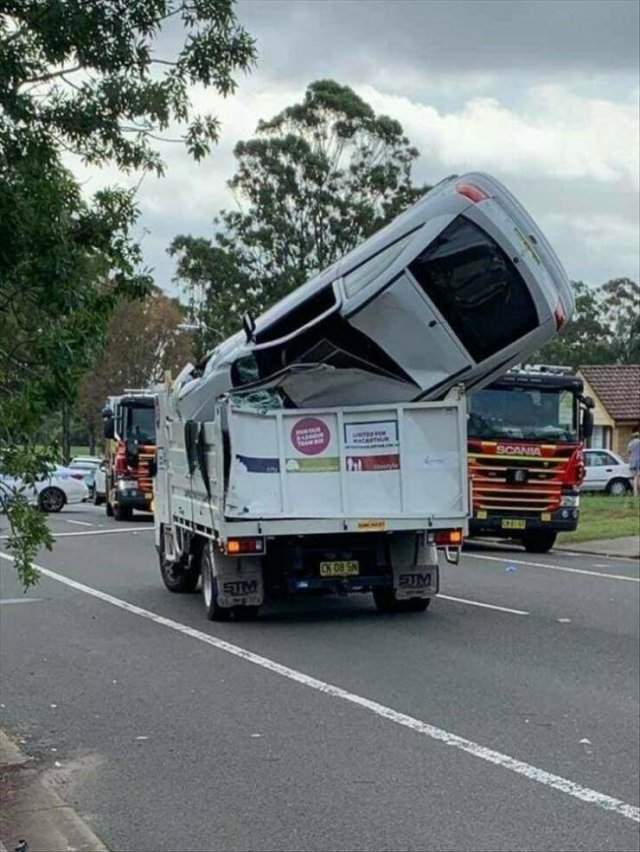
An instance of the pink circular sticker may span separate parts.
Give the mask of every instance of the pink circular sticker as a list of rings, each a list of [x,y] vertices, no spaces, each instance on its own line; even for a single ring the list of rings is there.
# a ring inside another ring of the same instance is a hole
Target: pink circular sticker
[[[328,448],[330,440],[330,433],[326,424],[319,419],[310,417],[299,420],[293,427],[291,433],[291,440],[295,448],[300,452],[306,455],[316,455],[321,453]]]

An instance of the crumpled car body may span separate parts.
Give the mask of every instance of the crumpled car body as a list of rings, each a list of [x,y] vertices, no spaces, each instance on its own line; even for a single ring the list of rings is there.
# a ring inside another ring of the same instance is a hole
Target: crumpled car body
[[[287,406],[300,408],[442,399],[454,385],[462,384],[468,390],[481,388],[541,347],[572,316],[574,304],[567,275],[545,236],[524,208],[498,180],[480,172],[444,179],[413,206],[336,263],[308,281],[213,351],[199,368],[185,367],[174,386],[181,415],[186,419],[210,420],[215,402],[224,393],[273,389]]]

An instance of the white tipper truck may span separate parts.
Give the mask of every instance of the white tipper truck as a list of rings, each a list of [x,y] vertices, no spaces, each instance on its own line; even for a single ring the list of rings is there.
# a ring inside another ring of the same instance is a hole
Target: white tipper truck
[[[488,175],[476,173],[446,179],[385,228],[257,319],[245,318],[243,331],[224,342],[196,366],[188,365],[172,385],[158,390],[156,401],[157,458],[154,485],[155,536],[164,584],[173,592],[194,591],[200,578],[207,617],[217,620],[255,616],[266,597],[299,594],[372,592],[377,609],[386,612],[425,610],[439,589],[438,547],[453,561],[466,533],[469,508],[466,448],[466,391],[482,387],[541,346],[563,326],[574,307],[567,275],[540,229],[507,189]]]

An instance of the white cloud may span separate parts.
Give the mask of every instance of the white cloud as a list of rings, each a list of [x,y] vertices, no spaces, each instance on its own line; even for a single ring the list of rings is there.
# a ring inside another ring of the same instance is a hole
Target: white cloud
[[[400,120],[411,142],[422,152],[414,173],[417,181],[433,182],[451,173],[477,169],[489,171],[504,180],[537,219],[561,257],[570,276],[596,284],[615,276],[638,276],[638,106],[632,92],[626,100],[587,96],[584,85],[541,85],[524,87],[516,100],[511,86],[487,77],[470,80],[466,94],[461,80],[455,80],[457,90],[441,97],[436,108],[427,93],[422,99],[397,95],[398,86],[384,90],[382,82],[354,87],[377,110]],[[155,268],[158,283],[169,288],[174,266],[164,251],[177,233],[212,236],[212,220],[218,211],[235,203],[226,183],[235,171],[233,149],[238,140],[251,138],[260,118],[268,118],[302,97],[305,90],[289,82],[277,84],[256,76],[249,79],[232,98],[224,99],[199,90],[193,92],[194,110],[216,114],[222,122],[221,142],[206,160],[196,165],[181,146],[161,145],[168,172],[162,180],[147,175],[139,190],[145,261]],[[73,165],[90,193],[106,183],[124,182],[115,170],[88,169]],[[492,96],[478,96],[479,88],[487,89]],[[419,91],[418,79],[406,91]]]
[[[638,147],[640,143],[637,105],[579,96],[558,85],[534,87],[524,93],[516,107],[507,106],[495,97],[473,97],[458,110],[447,112],[405,97],[389,95],[370,86],[359,87],[359,93],[378,110],[399,119],[411,139],[428,159],[435,159],[451,170],[481,169],[505,175],[514,174],[540,175],[566,179],[587,178],[604,182],[631,181],[636,189],[639,183]]]

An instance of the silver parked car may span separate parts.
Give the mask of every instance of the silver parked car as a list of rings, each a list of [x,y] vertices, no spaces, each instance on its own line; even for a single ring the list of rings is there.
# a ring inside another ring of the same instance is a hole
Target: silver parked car
[[[609,450],[599,449],[590,449],[584,451],[585,465],[585,477],[581,487],[581,491],[605,491],[609,494],[619,496],[623,495],[632,490],[631,481],[631,473],[628,465],[621,457]]]

